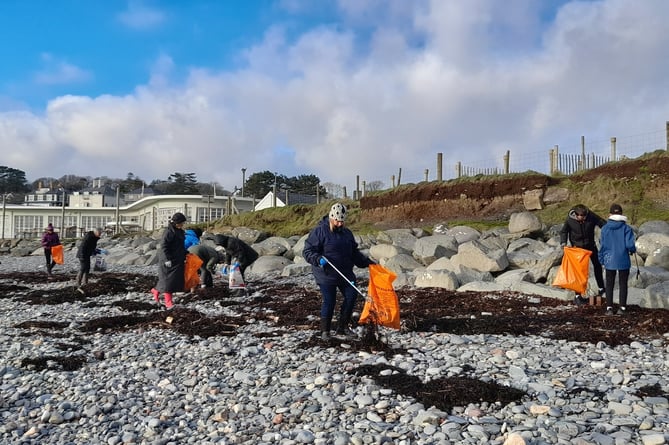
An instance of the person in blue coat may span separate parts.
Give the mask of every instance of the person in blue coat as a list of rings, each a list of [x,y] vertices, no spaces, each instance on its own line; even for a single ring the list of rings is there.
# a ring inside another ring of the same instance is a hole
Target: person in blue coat
[[[184,246],[186,250],[193,246],[200,245],[200,238],[202,234],[202,230],[198,228],[193,229],[187,229],[184,231],[185,235]]]
[[[329,339],[333,315],[336,303],[337,288],[343,296],[336,333],[340,335],[352,335],[356,334],[349,327],[358,292],[354,286],[356,278],[353,269],[354,265],[363,269],[374,263],[367,257],[361,253],[351,231],[344,226],[347,208],[341,203],[335,203],[331,208],[329,214],[323,218],[307,237],[303,251],[303,257],[312,267],[312,273],[322,293],[322,303],[320,315],[320,325],[321,337],[324,341]],[[335,266],[345,277],[344,279],[334,268]]]
[[[619,279],[619,306],[618,315],[625,315],[627,308],[628,282],[631,265],[630,255],[636,252],[634,232],[631,227],[626,223],[627,217],[623,215],[622,207],[618,204],[612,204],[610,208],[610,216],[601,231],[599,255],[599,259],[605,270],[606,315],[613,315],[613,293],[616,274]]]

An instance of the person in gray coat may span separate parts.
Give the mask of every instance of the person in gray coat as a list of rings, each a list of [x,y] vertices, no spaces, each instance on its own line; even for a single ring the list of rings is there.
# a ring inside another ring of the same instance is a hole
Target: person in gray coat
[[[213,274],[215,273],[216,267],[219,263],[223,263],[225,259],[224,253],[218,251],[212,246],[205,244],[197,244],[199,245],[194,245],[188,248],[188,252],[197,256],[203,261],[202,265],[200,268],[200,284],[202,288],[213,287]]]

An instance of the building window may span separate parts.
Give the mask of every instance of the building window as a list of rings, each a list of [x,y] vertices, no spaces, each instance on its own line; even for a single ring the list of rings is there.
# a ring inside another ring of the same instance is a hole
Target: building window
[[[42,216],[32,215],[16,215],[14,218],[14,229],[16,238],[32,238],[41,237],[45,226]]]

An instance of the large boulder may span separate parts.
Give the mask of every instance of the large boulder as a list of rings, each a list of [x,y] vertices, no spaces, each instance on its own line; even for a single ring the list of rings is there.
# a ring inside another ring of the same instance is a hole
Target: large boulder
[[[458,253],[450,258],[454,263],[462,265],[478,271],[497,272],[505,270],[509,264],[505,250],[501,249],[489,249],[481,243],[477,241],[469,241],[459,246]]]
[[[439,258],[445,257],[449,258],[458,252],[458,243],[455,237],[450,235],[434,235],[423,237],[416,240],[413,251],[413,255],[415,259],[424,265],[428,265],[430,264]]]

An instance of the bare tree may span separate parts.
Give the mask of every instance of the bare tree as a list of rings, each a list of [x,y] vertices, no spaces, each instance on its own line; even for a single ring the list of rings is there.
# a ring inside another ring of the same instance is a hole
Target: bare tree
[[[366,183],[366,191],[372,192],[382,190],[386,187],[385,186],[383,182],[379,180],[377,180]]]
[[[322,186],[325,190],[329,198],[339,198],[343,197],[343,192],[344,188],[342,185],[336,184],[329,182],[322,184]]]

